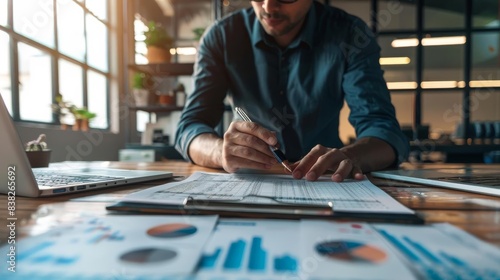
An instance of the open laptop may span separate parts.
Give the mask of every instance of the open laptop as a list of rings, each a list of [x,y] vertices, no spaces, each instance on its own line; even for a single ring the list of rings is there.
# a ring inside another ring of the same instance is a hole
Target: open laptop
[[[371,172],[371,175],[375,177],[428,185],[465,191],[496,196],[500,196],[500,169],[492,167],[480,168],[473,168],[464,166],[459,168],[443,168],[431,169],[409,170],[404,170],[400,169],[396,170],[390,170]]]
[[[172,172],[149,171],[135,170],[84,168],[31,168],[25,152],[24,147],[18,134],[13,121],[4,103],[2,96],[0,96],[0,193],[19,196],[36,197],[58,195],[111,187],[122,185],[169,178],[173,176]]]

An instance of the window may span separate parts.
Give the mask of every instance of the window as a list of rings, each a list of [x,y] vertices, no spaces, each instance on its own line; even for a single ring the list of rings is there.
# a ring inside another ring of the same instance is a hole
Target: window
[[[52,76],[51,57],[48,53],[23,43],[18,43],[19,61],[19,96],[20,110],[20,116],[21,120],[48,122],[52,122],[52,115],[50,105],[52,102]]]
[[[10,48],[10,42],[8,34],[4,32],[0,31],[0,61],[3,61],[0,64],[0,92],[9,111],[12,115],[12,100],[11,89],[10,68],[10,54],[9,56]]]
[[[381,63],[384,71],[400,123],[414,127],[428,123],[432,124],[430,128],[432,135],[453,134],[458,124],[477,120],[488,121],[500,121],[497,111],[499,98],[500,78],[498,70],[500,66],[499,54],[500,38],[500,28],[498,10],[500,0],[456,0],[452,5],[446,0],[401,1],[379,0],[371,0],[379,10],[374,15],[378,20],[377,31],[378,41],[382,49],[381,53],[382,59],[391,58],[387,64]],[[348,13],[358,6],[348,4],[345,8]],[[404,110],[409,104],[413,111]]]
[[[0,0],[0,78],[0,90],[8,108],[15,120],[41,123],[56,124],[60,121],[52,112],[50,104],[54,103],[57,93],[62,94],[64,100],[78,107],[85,107],[98,116],[89,124],[94,128],[109,129],[109,83],[110,78],[109,53],[110,30],[109,17],[109,3],[105,0]],[[8,4],[12,5],[12,15],[9,14]],[[18,73],[10,73],[11,69],[18,69]],[[11,62],[16,63],[15,67],[10,67]],[[11,54],[18,55],[12,60]],[[8,24],[11,17],[12,25]]]
[[[6,26],[7,25],[8,17],[8,0],[0,0],[0,25]]]

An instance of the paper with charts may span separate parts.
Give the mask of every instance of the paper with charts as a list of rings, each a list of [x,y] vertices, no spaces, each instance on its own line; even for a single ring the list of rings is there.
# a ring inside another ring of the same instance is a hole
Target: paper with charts
[[[196,279],[391,279],[394,275],[398,275],[399,279],[416,279],[410,270],[397,255],[395,250],[372,228],[368,225],[363,223],[344,223],[297,221],[220,219],[214,234],[207,244],[196,275]]]
[[[379,188],[374,185],[366,178],[362,181],[352,180],[336,183],[325,177],[313,182],[294,179],[288,175],[235,174],[197,172],[181,182],[170,183],[147,189],[126,196],[122,201],[182,205],[185,198],[189,196],[199,199],[230,200],[241,200],[245,198],[245,202],[269,204],[282,202],[287,203],[305,203],[323,205],[333,200],[334,211],[367,212],[409,214],[415,213],[401,204]]]
[[[188,275],[193,272],[202,253],[202,249],[212,232],[218,216],[191,217],[187,216],[132,216],[113,216],[80,218],[71,224],[67,224],[41,235],[20,240],[16,245],[15,257],[16,267],[16,273],[7,270],[5,260],[1,263],[0,279],[155,279],[160,275],[165,277],[170,276]],[[9,258],[9,243],[0,249],[3,259]]]
[[[422,225],[397,225],[305,220],[297,221],[241,219],[220,219],[213,236],[209,240],[205,248],[194,279],[330,279],[370,279],[444,279],[500,279],[500,250],[449,224]]]

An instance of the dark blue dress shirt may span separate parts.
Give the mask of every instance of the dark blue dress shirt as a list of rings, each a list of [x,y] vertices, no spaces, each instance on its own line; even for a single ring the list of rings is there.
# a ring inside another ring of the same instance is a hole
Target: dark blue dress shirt
[[[325,6],[315,1],[307,15],[302,29],[293,42],[286,48],[281,48],[265,32],[252,9],[241,10],[215,23],[201,39],[194,70],[194,90],[188,96],[176,133],[176,148],[187,160],[189,143],[198,135],[204,133],[215,133],[214,128],[220,121],[224,111],[224,99],[233,107],[243,107],[252,120],[277,133],[278,140],[289,160],[296,161],[305,155],[317,144],[339,148],[343,146],[338,133],[340,111],[346,100],[350,110],[349,120],[355,129],[357,138],[374,137],[384,140],[394,148],[399,163],[406,158],[409,150],[408,141],[401,132],[379,62],[380,48],[366,24],[360,19],[334,7]]]

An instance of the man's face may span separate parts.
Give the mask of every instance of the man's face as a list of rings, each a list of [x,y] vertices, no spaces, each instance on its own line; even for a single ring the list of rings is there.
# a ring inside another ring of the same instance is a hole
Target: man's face
[[[300,29],[303,21],[311,5],[313,0],[298,0],[292,3],[281,3],[277,0],[263,0],[265,1],[258,2],[252,1],[252,6],[256,14],[266,33],[276,38],[282,36],[291,35],[295,36]]]

